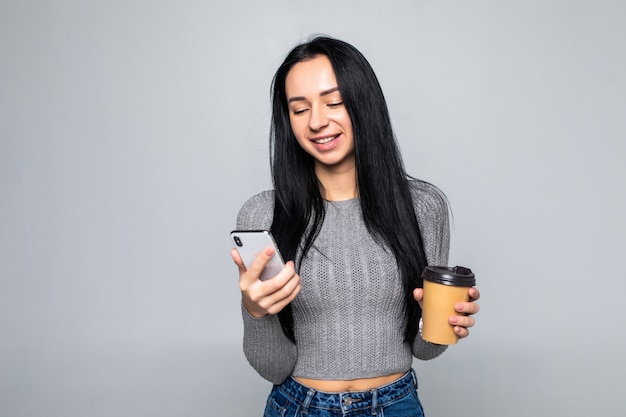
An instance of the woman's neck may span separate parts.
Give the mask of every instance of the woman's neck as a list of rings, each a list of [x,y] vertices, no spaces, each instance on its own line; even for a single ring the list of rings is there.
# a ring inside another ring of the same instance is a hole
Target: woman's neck
[[[356,178],[356,170],[354,164],[332,167],[316,165],[315,169],[317,177],[321,184],[321,192],[323,199],[330,201],[342,201],[352,199],[358,197],[358,190]]]

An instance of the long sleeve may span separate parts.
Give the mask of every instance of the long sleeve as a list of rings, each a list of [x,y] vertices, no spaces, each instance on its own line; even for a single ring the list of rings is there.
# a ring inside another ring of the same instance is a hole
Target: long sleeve
[[[412,181],[412,190],[415,209],[423,239],[428,265],[447,266],[448,261],[450,237],[448,207],[443,195],[435,186],[419,181]],[[412,352],[415,357],[422,360],[428,360],[436,358],[446,350],[448,346],[435,344],[425,341],[418,335],[415,339],[412,346]]]
[[[275,384],[279,384],[291,375],[296,363],[297,351],[295,344],[288,339],[284,334],[277,316],[272,314],[261,318],[253,318],[242,305],[242,313],[244,329],[243,344],[244,353],[251,366],[265,379]],[[251,197],[242,207],[237,218],[237,229],[244,230],[269,230],[273,216],[273,192],[267,191]]]
[[[252,367],[264,378],[274,384],[279,384],[289,377],[294,369],[297,357],[296,346],[283,334],[277,315],[270,315],[260,318],[253,318],[242,305],[242,312],[244,327],[244,336],[243,343],[245,356]]]

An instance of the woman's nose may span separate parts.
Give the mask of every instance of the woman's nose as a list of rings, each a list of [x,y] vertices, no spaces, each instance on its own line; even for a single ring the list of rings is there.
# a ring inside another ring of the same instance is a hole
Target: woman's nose
[[[309,126],[311,130],[317,131],[323,128],[328,125],[328,118],[325,111],[323,107],[318,106],[314,106],[311,110],[311,117],[309,121]]]

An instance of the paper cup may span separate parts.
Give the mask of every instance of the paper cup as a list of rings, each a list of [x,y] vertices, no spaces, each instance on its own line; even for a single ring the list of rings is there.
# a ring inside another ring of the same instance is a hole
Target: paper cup
[[[454,308],[455,302],[469,301],[468,288],[475,286],[475,276],[469,268],[459,266],[453,267],[427,266],[422,274],[424,291],[422,315],[423,324],[422,331],[422,338],[432,343],[446,345],[457,344],[458,337],[454,332],[454,328],[449,322],[449,317],[458,314]]]

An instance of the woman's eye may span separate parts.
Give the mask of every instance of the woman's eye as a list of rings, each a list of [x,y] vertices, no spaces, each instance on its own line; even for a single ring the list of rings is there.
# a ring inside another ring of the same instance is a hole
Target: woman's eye
[[[332,103],[329,103],[328,106],[332,108],[338,107],[342,105],[344,103],[342,102],[336,102]]]
[[[291,112],[296,115],[304,113],[307,109],[295,109]]]

